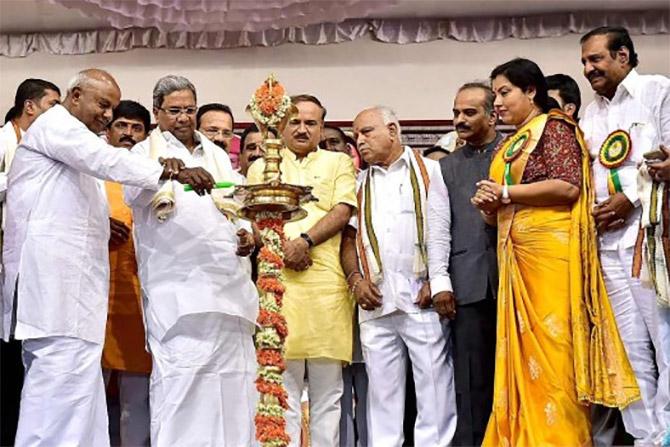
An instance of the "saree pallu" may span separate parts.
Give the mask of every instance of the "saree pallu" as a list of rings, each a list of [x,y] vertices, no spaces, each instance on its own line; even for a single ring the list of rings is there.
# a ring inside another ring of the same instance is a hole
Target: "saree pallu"
[[[593,403],[622,408],[639,397],[639,390],[620,338],[606,292],[597,254],[595,223],[590,213],[594,200],[590,177],[589,157],[579,133],[575,126],[576,137],[582,149],[582,186],[578,201],[571,205],[540,207],[508,205],[498,211],[498,252],[500,275],[498,298],[496,365],[494,384],[494,403],[483,446],[574,446],[591,445],[589,405]],[[501,183],[505,175],[504,146],[493,159],[490,177]],[[520,183],[531,147],[523,150],[528,153],[512,162],[510,178]],[[545,122],[541,122],[531,127],[531,132],[543,132]],[[553,113],[549,118],[566,119]]]

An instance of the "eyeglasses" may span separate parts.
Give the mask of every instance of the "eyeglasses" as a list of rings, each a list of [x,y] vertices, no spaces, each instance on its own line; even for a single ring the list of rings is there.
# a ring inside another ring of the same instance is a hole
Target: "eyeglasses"
[[[181,108],[177,107],[173,107],[165,109],[160,107],[159,109],[167,114],[171,117],[177,117],[183,113],[189,116],[195,115],[197,111],[197,107],[191,106],[193,107],[187,107]]]

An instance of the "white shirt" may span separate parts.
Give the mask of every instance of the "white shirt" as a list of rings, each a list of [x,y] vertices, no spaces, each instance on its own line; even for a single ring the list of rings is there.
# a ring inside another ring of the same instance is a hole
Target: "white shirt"
[[[450,276],[448,272],[451,248],[451,212],[448,191],[438,164],[437,173],[431,179],[427,203],[427,244],[429,275],[432,295],[445,291],[453,292]]]
[[[160,340],[183,315],[206,312],[218,312],[243,318],[254,324],[258,313],[258,295],[247,267],[249,259],[235,255],[238,241],[237,228],[217,208],[209,195],[199,196],[194,192],[185,192],[182,185],[174,183],[175,211],[163,222],[159,222],[151,208],[150,204],[155,192],[131,187],[125,187],[125,200],[132,207],[134,220],[134,234],[139,276],[143,292],[145,317],[148,331]],[[189,167],[204,167],[205,155],[211,160],[215,156],[226,181],[239,181],[239,174],[234,173],[227,154],[204,137],[195,133],[201,143],[191,152],[169,132],[162,132],[167,142],[166,156],[179,158]],[[148,157],[150,150],[150,138],[134,146],[132,152]]]
[[[26,339],[54,336],[70,336],[97,343],[103,343],[108,303],[109,271],[108,250],[109,230],[108,207],[98,179],[134,184],[157,189],[163,169],[158,163],[109,146],[62,106],[57,105],[39,116],[27,131],[18,148],[10,170],[7,200],[7,221],[3,255],[5,266],[3,313],[3,336],[6,340],[10,335],[15,287],[17,295],[15,338]]]
[[[599,237],[601,249],[610,250],[634,247],[638,232],[641,213],[637,190],[638,165],[644,161],[643,154],[649,151],[657,149],[661,143],[670,144],[670,79],[659,75],[639,75],[636,70],[632,70],[620,84],[612,100],[596,95],[595,100],[588,105],[580,122],[593,161],[592,165],[596,197],[596,202],[600,203],[609,197],[607,182],[609,170],[601,165],[598,160],[600,148],[609,134],[617,130],[623,130],[629,133],[632,141],[632,151],[630,157],[617,169],[623,192],[636,207],[627,220],[626,226],[618,230],[604,233]]]
[[[5,124],[0,130],[0,167],[3,167],[0,171],[0,201],[4,202],[7,188],[7,175],[8,169],[4,164],[5,153],[10,146],[16,148],[18,145],[17,136],[11,121]],[[21,129],[21,135],[23,136],[25,132]]]
[[[408,313],[423,311],[415,304],[423,281],[417,278],[414,272],[415,248],[418,243],[413,193],[409,172],[410,148],[406,146],[401,156],[386,169],[379,166],[370,166],[374,182],[372,192],[372,222],[379,245],[383,274],[383,278],[379,286],[382,297],[382,306],[372,311],[360,310],[359,317],[361,322],[387,315],[398,310]],[[433,189],[441,184],[446,192],[439,165],[436,161],[424,158],[430,181],[426,215],[433,208],[442,217],[450,218],[448,195],[430,193]],[[447,264],[450,246],[450,224],[446,224],[446,231],[433,233],[432,242],[430,236],[427,240],[429,253],[433,250],[446,250]],[[430,254],[428,270],[440,273],[435,285],[445,290],[452,290],[448,272],[430,264]],[[359,174],[356,187],[360,187],[367,174],[367,169]],[[350,221],[350,225],[358,229],[357,218],[355,214]],[[427,223],[428,229],[431,224],[429,216]],[[423,229],[426,234],[431,230]]]

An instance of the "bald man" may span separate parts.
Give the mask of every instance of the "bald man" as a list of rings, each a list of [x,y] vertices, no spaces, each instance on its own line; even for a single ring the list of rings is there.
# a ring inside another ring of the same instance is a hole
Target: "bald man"
[[[9,174],[8,207],[4,256],[6,271],[2,314],[4,339],[15,338],[23,341],[23,357],[26,370],[15,446],[108,446],[107,416],[101,367],[101,359],[107,310],[109,265],[108,256],[109,224],[107,203],[99,180],[108,180],[158,191],[163,180],[172,178],[192,184],[200,194],[212,187],[213,179],[203,169],[188,169],[177,159],[161,160],[163,164],[109,146],[96,135],[106,128],[120,99],[120,90],[112,76],[101,70],[91,69],[80,72],[70,83],[63,106],[56,105],[36,119],[20,142]]]

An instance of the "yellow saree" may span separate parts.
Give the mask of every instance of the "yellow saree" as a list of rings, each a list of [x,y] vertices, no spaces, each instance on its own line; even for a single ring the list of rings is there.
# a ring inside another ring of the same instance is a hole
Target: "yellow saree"
[[[582,186],[579,200],[570,206],[535,207],[509,204],[498,211],[498,252],[500,280],[498,297],[496,364],[494,387],[494,403],[483,446],[578,446],[591,444],[589,404],[594,403],[621,408],[639,398],[639,390],[620,338],[606,292],[597,254],[595,223],[590,213],[594,198],[590,174],[589,156],[578,128],[570,119],[559,113],[537,116],[508,140],[492,161],[490,177],[500,183],[519,184],[529,157],[539,140],[549,119],[563,119],[575,128],[575,136],[582,150]],[[510,157],[510,147],[520,135],[525,135],[516,157]]]

